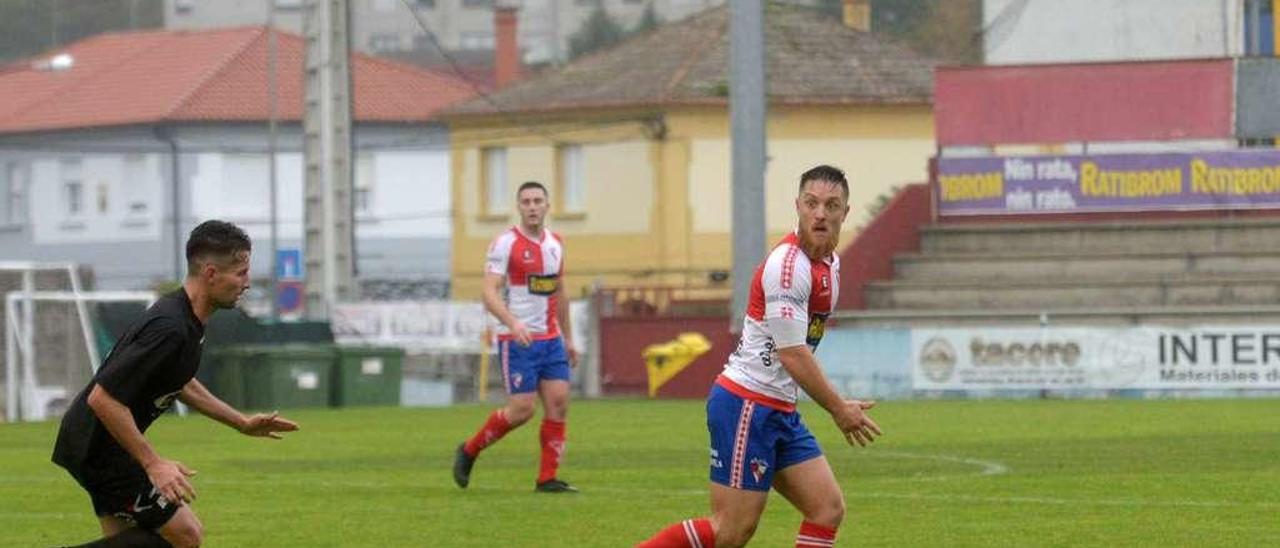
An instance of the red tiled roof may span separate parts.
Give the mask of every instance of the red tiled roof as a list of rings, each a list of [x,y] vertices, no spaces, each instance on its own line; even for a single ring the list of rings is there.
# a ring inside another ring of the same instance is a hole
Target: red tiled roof
[[[265,121],[268,117],[268,36],[264,26],[197,31],[153,31],[106,34],[85,39],[44,55],[0,68],[0,133],[10,133],[170,122]],[[356,54],[352,56],[354,118],[361,122],[424,122],[432,119],[441,108],[476,95],[473,89],[460,79],[392,61]],[[302,113],[304,40],[298,36],[277,31],[277,110],[279,121],[299,121]],[[65,71],[38,70],[34,65],[62,52],[71,55],[74,65]]]

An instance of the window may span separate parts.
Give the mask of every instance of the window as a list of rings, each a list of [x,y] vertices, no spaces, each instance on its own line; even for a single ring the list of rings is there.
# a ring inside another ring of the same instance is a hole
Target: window
[[[585,208],[585,175],[582,146],[578,144],[571,144],[558,147],[559,187],[561,198],[562,213],[582,213]]]
[[[16,162],[7,162],[1,174],[4,178],[0,183],[0,224],[19,224],[26,221],[25,195],[29,184],[30,170],[28,163]]]
[[[495,41],[494,34],[490,32],[463,32],[459,34],[460,48],[466,50],[482,50],[493,49],[495,45]]]
[[[104,181],[99,181],[96,185],[96,201],[97,211],[99,215],[106,215],[109,211],[109,184]]]
[[[354,210],[357,214],[368,215],[373,212],[373,193],[376,181],[375,164],[370,154],[358,154],[357,159],[353,189],[354,193],[352,197]]]
[[[488,9],[493,7],[493,0],[462,0],[463,7],[467,8],[484,9]]]
[[[381,52],[400,51],[400,38],[397,34],[379,33],[370,36],[370,48],[375,51]]]
[[[482,149],[483,175],[483,184],[485,191],[485,206],[483,213],[491,215],[506,215],[510,206],[509,185],[507,177],[507,150],[503,147],[491,147]]]
[[[221,203],[220,210],[224,215],[258,220],[267,218],[270,214],[269,197],[270,166],[267,154],[245,153],[227,153],[222,156],[222,181],[219,192]]]
[[[1275,54],[1275,45],[1273,11],[1273,0],[1245,0],[1245,55],[1271,56]]]
[[[175,13],[180,14],[188,14],[193,10],[194,0],[175,0],[173,2]]]
[[[148,189],[150,181],[147,176],[147,168],[146,157],[139,154],[131,154],[124,157],[122,180],[126,205],[126,215],[136,216],[145,215],[149,207]]]
[[[66,214],[73,216],[79,216],[83,211],[83,188],[82,167],[80,159],[64,159],[60,161],[60,166],[63,194],[63,202]]]

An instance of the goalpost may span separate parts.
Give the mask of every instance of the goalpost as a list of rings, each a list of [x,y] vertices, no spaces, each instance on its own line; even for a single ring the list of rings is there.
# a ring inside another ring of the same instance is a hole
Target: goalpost
[[[83,291],[77,264],[67,263],[0,262],[0,274],[18,275],[21,287],[4,292],[4,345],[5,417],[7,421],[47,419],[50,414],[50,407],[57,403],[68,403],[101,363],[94,318],[89,306],[110,303],[138,303],[140,312],[156,300],[155,293],[148,291]],[[56,276],[65,272],[66,283],[48,284],[49,274]],[[66,288],[38,289],[36,285],[54,285]],[[55,356],[41,361],[42,351]],[[37,277],[43,272],[45,284],[38,284]],[[61,377],[60,383],[51,377]]]

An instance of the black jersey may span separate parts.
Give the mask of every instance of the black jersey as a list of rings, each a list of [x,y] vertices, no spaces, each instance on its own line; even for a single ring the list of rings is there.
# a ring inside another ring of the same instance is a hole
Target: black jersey
[[[79,393],[62,419],[52,460],[83,481],[110,476],[137,464],[107,430],[86,401],[94,386],[99,386],[129,409],[139,430],[145,432],[152,422],[170,407],[185,385],[195,376],[200,362],[205,327],[195,315],[189,298],[183,288],[161,298],[130,326],[107,357],[86,388]]]

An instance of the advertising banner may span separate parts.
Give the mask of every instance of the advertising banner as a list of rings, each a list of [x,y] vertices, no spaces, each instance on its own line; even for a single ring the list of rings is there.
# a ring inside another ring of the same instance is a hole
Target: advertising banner
[[[1260,149],[1185,153],[959,158],[939,158],[935,198],[940,216],[1126,211],[1280,208],[1280,150]]]
[[[1098,328],[1085,327],[912,329],[911,356],[913,387],[918,390],[1025,389],[1280,389],[1280,326],[1242,326]]]
[[[491,330],[498,322],[485,311],[482,304],[477,302],[434,301],[397,301],[344,303],[336,305],[330,320],[336,343],[350,345],[383,345],[398,346],[412,351],[461,352],[478,352],[486,347],[482,336],[487,325]],[[588,338],[589,318],[589,303],[585,301],[571,301],[569,309],[575,347],[581,353],[585,351]]]

